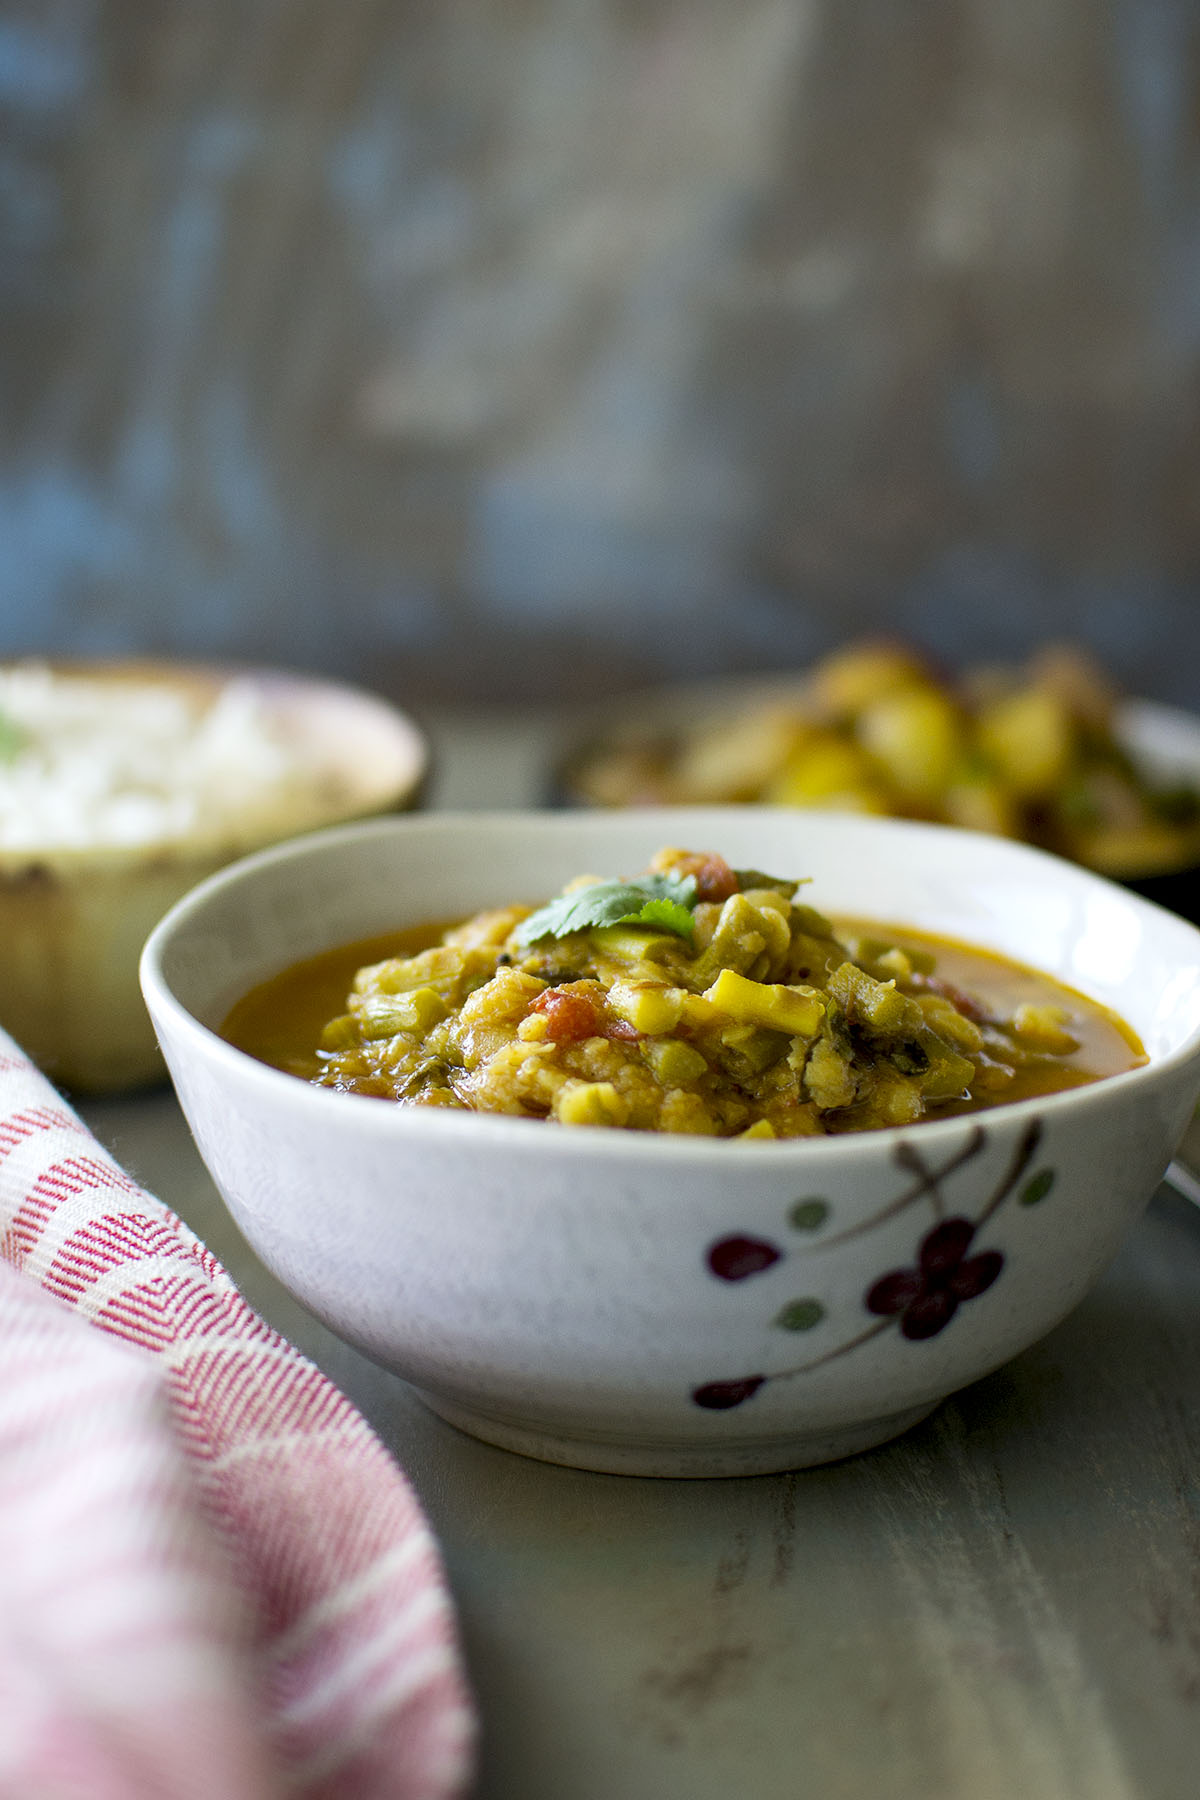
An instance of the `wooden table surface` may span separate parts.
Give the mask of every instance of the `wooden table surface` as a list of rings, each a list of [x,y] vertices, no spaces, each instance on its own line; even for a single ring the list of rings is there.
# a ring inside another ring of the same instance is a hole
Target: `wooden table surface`
[[[824,1469],[748,1479],[691,1482],[603,1476],[540,1464],[471,1440],[429,1414],[404,1385],[340,1343],[290,1299],[242,1242],[205,1171],[169,1090],[85,1105],[85,1119],[132,1173],[182,1215],[229,1267],[251,1302],[339,1383],[389,1444],[420,1494],[443,1548],[483,1722],[478,1800],[952,1800],[1195,1800],[1200,1790],[1200,1210],[1162,1189],[1093,1294],[1050,1336],[890,1446]],[[431,804],[496,806],[535,799],[545,740],[528,720],[448,716],[433,722],[439,764]]]

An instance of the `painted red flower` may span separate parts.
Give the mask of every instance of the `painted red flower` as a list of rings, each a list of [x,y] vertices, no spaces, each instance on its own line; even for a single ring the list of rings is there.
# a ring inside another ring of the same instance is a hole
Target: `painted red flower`
[[[710,1246],[706,1254],[706,1261],[711,1273],[723,1281],[736,1282],[764,1271],[780,1260],[783,1254],[777,1245],[768,1240],[744,1234],[736,1234],[717,1241]]]
[[[727,1410],[737,1406],[753,1396],[768,1378],[764,1375],[757,1374],[737,1379],[709,1382],[692,1390],[692,1398],[695,1404],[709,1410]]]
[[[899,1316],[901,1334],[912,1340],[928,1339],[938,1334],[952,1319],[961,1303],[981,1295],[997,1279],[1004,1262],[1002,1253],[992,1248],[968,1255],[977,1227],[965,1217],[955,1216],[936,1224],[921,1241],[916,1265],[894,1270],[877,1279],[863,1299],[868,1311],[881,1316]]]

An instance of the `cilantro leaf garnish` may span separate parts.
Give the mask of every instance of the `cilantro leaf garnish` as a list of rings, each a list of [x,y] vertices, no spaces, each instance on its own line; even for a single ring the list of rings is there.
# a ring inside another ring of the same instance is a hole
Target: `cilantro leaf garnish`
[[[546,938],[560,938],[585,929],[620,924],[645,925],[690,939],[694,930],[693,908],[696,897],[696,881],[692,875],[648,874],[629,881],[603,881],[559,896],[524,919],[514,934],[517,944],[525,946]]]
[[[643,905],[635,915],[627,915],[619,922],[658,928],[690,939],[695,929],[695,921],[689,906],[681,902],[665,898],[652,898]]]

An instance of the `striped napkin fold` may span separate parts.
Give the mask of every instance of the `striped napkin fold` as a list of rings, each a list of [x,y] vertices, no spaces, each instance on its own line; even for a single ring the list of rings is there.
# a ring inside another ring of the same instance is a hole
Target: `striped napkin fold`
[[[224,1269],[175,1215],[126,1175],[12,1040],[0,1032],[0,1798],[21,1800],[446,1800],[465,1792],[472,1770],[476,1727],[438,1549],[408,1482],[345,1396],[246,1306]]]

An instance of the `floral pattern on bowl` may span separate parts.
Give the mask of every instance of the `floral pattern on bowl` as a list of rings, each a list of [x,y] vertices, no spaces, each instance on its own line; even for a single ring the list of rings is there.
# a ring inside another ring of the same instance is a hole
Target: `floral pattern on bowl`
[[[978,1157],[987,1143],[987,1128],[975,1123],[965,1142],[940,1168],[931,1166],[910,1139],[902,1139],[894,1149],[895,1164],[911,1178],[900,1192],[869,1218],[841,1232],[833,1232],[811,1248],[816,1252],[865,1234],[912,1207],[928,1203],[934,1220],[919,1237],[912,1262],[881,1272],[864,1290],[861,1305],[874,1322],[856,1328],[831,1348],[799,1364],[780,1370],[700,1383],[691,1396],[696,1405],[715,1412],[740,1406],[768,1383],[801,1375],[844,1355],[894,1326],[905,1339],[920,1342],[937,1336],[949,1325],[963,1304],[986,1293],[1003,1273],[1004,1254],[994,1247],[975,1248],[983,1227],[1015,1191],[1025,1207],[1044,1200],[1054,1185],[1055,1171],[1047,1165],[1028,1175],[1042,1137],[1042,1121],[1034,1117],[1021,1137],[1008,1167],[974,1220],[953,1209],[944,1188],[955,1174]],[[770,1239],[736,1233],[710,1243],[704,1257],[709,1272],[719,1281],[740,1283],[785,1260],[788,1251]],[[826,1320],[826,1308],[818,1298],[806,1295],[794,1297],[775,1313],[773,1326],[792,1333],[812,1331]],[[810,1195],[789,1208],[788,1222],[794,1230],[810,1233],[823,1228],[832,1210],[825,1199]]]

